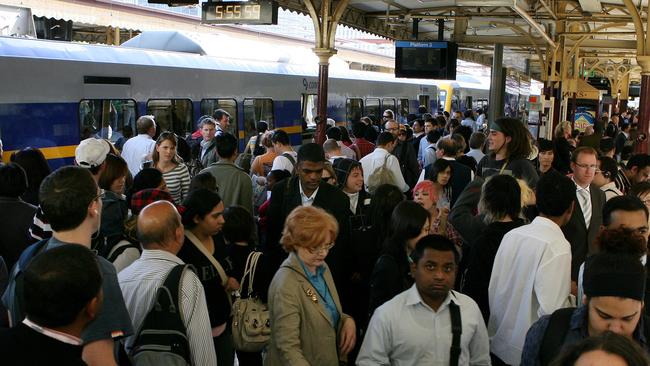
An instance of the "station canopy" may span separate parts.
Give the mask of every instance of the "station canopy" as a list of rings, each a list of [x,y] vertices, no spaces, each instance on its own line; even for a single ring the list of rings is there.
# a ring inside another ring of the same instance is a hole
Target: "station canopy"
[[[438,40],[438,19],[444,21],[444,38],[459,43],[462,58],[487,64],[495,43],[505,45],[504,57],[509,64],[529,60],[532,74],[540,74],[539,56],[563,44],[565,48],[571,49],[576,43],[580,43],[579,57],[594,60],[607,60],[603,64],[630,64],[637,78],[640,71],[636,69],[637,32],[631,11],[638,11],[644,26],[648,15],[648,0],[582,0],[576,1],[540,0],[349,0],[349,5],[341,19],[341,24],[396,40],[412,40],[413,24],[416,18],[418,23],[418,40]],[[303,0],[279,0],[280,6],[286,9],[308,14]],[[320,9],[320,2],[314,2],[315,9]]]

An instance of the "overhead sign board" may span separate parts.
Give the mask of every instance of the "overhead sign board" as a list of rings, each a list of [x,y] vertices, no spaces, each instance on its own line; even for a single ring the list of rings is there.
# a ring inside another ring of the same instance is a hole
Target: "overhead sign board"
[[[209,24],[243,24],[266,25],[273,25],[277,24],[278,14],[278,4],[274,1],[256,0],[258,1],[209,1],[202,4],[202,22]]]

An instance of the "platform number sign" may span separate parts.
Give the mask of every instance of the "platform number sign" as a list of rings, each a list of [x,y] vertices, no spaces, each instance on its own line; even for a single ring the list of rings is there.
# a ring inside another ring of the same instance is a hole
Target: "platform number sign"
[[[261,0],[257,1],[209,1],[202,4],[202,23],[213,24],[242,24],[273,25],[277,24],[278,12],[278,4],[274,1],[268,1]]]

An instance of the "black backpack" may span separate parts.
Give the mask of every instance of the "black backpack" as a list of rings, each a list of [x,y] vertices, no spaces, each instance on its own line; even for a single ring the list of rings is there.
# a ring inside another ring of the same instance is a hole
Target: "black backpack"
[[[266,149],[264,146],[260,145],[262,136],[264,134],[258,133],[255,143],[252,153],[254,157],[265,154],[266,153]]]
[[[186,268],[192,268],[190,264],[175,265],[168,274],[162,286],[158,289],[153,303],[138,332],[130,353],[131,363],[135,366],[164,365],[183,366],[192,364],[189,343],[186,333],[186,329],[181,316],[181,310],[179,298],[182,275]]]

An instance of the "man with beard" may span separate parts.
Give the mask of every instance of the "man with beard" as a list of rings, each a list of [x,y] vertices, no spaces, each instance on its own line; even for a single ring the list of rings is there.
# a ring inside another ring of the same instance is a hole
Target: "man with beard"
[[[415,280],[415,285],[378,308],[373,315],[357,360],[357,366],[376,365],[414,365],[418,364],[481,365],[489,365],[490,361],[487,331],[477,304],[467,296],[452,290],[457,272],[459,256],[453,243],[446,238],[438,235],[429,235],[419,240],[411,256],[411,272]]]

